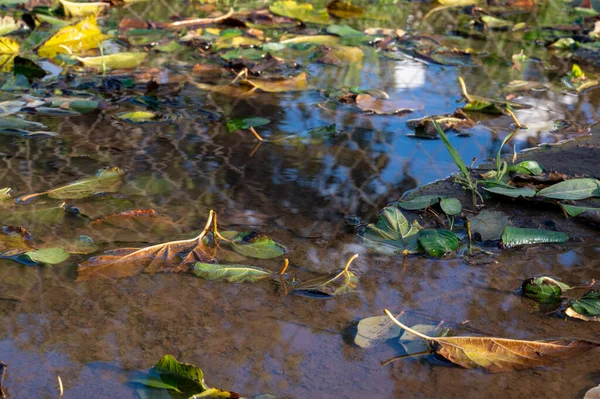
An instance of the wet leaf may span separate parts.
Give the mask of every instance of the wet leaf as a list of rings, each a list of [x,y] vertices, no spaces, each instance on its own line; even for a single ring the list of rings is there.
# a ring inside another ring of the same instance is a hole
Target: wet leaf
[[[521,287],[521,295],[525,297],[536,301],[540,303],[552,303],[560,301],[561,297],[565,291],[571,290],[571,287],[550,277],[542,276],[544,277],[531,278],[524,281]]]
[[[357,326],[357,333],[354,340],[355,344],[362,348],[370,348],[378,345],[390,339],[397,337],[401,334],[402,330],[386,316],[375,316],[360,320]],[[399,317],[402,322],[407,318],[403,315]]]
[[[408,120],[407,125],[410,129],[414,130],[418,137],[426,136],[432,138],[437,136],[437,131],[433,123],[435,121],[443,131],[454,130],[457,132],[462,132],[475,126],[475,122],[462,114],[455,113],[456,116],[450,116],[446,115],[438,116],[430,116],[418,119]]]
[[[414,354],[424,352],[431,350],[431,346],[429,342],[403,329],[399,342],[407,354]],[[411,329],[426,335],[437,337],[446,336],[449,330],[448,328],[439,328],[435,325],[416,324],[418,325],[411,326]],[[390,319],[386,317],[386,319]],[[403,322],[405,321],[399,320]]]
[[[600,321],[600,291],[590,290],[581,297],[577,299],[569,300],[569,307],[565,310],[565,314],[571,317],[580,319],[586,321]]]
[[[32,249],[31,244],[31,235],[24,227],[10,226],[0,226],[0,253],[5,254],[11,254],[24,252],[27,250]]]
[[[242,130],[248,129],[251,127],[257,127],[266,125],[272,122],[271,120],[263,117],[249,117],[245,118],[237,118],[228,120],[226,124],[229,132],[231,133]]]
[[[115,118],[122,120],[129,123],[136,124],[144,124],[161,123],[170,121],[176,119],[168,115],[162,115],[149,111],[134,111],[132,112],[123,112],[115,114]]]
[[[99,171],[95,176],[83,178],[65,186],[49,190],[45,192],[27,195],[19,198],[17,202],[26,202],[33,198],[44,194],[51,198],[62,199],[79,199],[84,198],[101,193],[117,192],[122,183],[122,179],[124,174],[123,170],[117,167],[111,167]]]
[[[178,393],[193,395],[193,394],[202,393],[210,388],[204,382],[204,376],[202,370],[191,364],[181,363],[176,360],[172,355],[164,355],[150,371],[146,379],[138,379],[133,381],[155,388],[163,388],[172,390]]]
[[[241,232],[232,237],[229,243],[236,252],[244,256],[260,259],[271,259],[282,255],[287,252],[286,248],[265,235],[254,232]]]
[[[22,75],[30,79],[36,78],[40,79],[46,76],[47,72],[32,61],[30,59],[17,56],[14,60],[14,75]]]
[[[321,49],[322,53],[318,60],[320,62],[333,65],[342,66],[359,63],[364,59],[364,52],[360,48],[347,46],[335,45],[333,46],[329,46]]]
[[[295,1],[286,0],[282,1],[276,1],[269,6],[269,10],[274,14],[296,19],[300,20],[303,22],[321,24],[325,24],[329,23],[329,16],[326,9],[315,10],[312,4],[308,3],[298,3]]]
[[[19,54],[20,48],[18,43],[14,40],[10,38],[6,37],[0,37],[0,54],[13,55]]]
[[[502,234],[502,242],[504,247],[507,248],[525,245],[545,244],[552,243],[563,243],[567,242],[569,238],[567,234],[560,232],[536,229],[524,228],[506,227]]]
[[[559,203],[566,215],[573,217],[579,217],[595,223],[600,223],[600,208],[587,207],[577,206],[565,204]]]
[[[0,201],[8,201],[12,200],[11,191],[13,190],[10,188],[2,188],[4,189],[0,189]]]
[[[287,39],[282,40],[277,44],[282,44],[287,45],[303,43],[314,44],[323,44],[332,45],[336,44],[340,42],[340,38],[336,36],[328,35],[302,35]],[[262,49],[264,49],[269,44],[265,44]]]
[[[362,111],[374,113],[378,115],[385,115],[404,114],[413,112],[417,109],[421,108],[420,104],[410,101],[395,101],[378,99],[368,94],[359,94],[356,98],[356,104]]]
[[[86,67],[101,69],[132,69],[137,67],[143,63],[147,57],[147,53],[125,52],[95,57],[76,57],[78,61],[82,63]]]
[[[482,187],[487,191],[492,193],[509,197],[513,198],[517,198],[521,197],[526,198],[533,198],[536,194],[536,190],[526,187],[517,188],[507,185],[494,184],[493,186],[489,187]]]
[[[395,319],[387,309],[386,314],[402,328],[426,340],[432,342],[434,351],[450,361],[465,368],[484,368],[492,373],[503,372],[550,365],[559,360],[579,356],[598,347],[599,343],[584,340],[570,339],[530,341],[488,337],[475,337],[471,336],[457,337],[431,337],[412,330]]]
[[[398,201],[398,206],[406,210],[422,210],[432,206],[439,203],[440,199],[446,197],[442,195],[422,195],[424,196],[419,196],[404,200]]]
[[[5,224],[14,225],[29,226],[30,229],[34,230],[53,228],[60,225],[64,221],[66,214],[64,204],[57,206],[49,206],[44,204],[39,206],[29,206],[25,209],[20,206],[14,206],[0,209],[0,220]]]
[[[206,280],[222,280],[228,282],[238,283],[249,282],[254,282],[271,277],[273,273],[259,267],[233,264],[229,265],[225,265],[208,263],[196,263],[191,270],[194,275]]]
[[[58,54],[80,53],[86,50],[97,48],[102,41],[107,37],[102,34],[97,24],[95,16],[90,16],[75,25],[63,27],[57,33],[44,43],[38,51],[40,57],[54,58]]]
[[[512,28],[514,24],[512,21],[505,20],[501,19],[491,16],[487,15],[483,15],[481,18],[482,21],[488,29],[505,29]]]
[[[600,196],[600,180],[589,178],[582,178],[580,179],[572,179],[558,183],[539,191],[537,195],[551,199],[574,200],[579,200],[588,198],[594,196]]]
[[[507,171],[511,172],[527,174],[537,176],[542,175],[543,169],[537,161],[523,161],[518,164],[509,166]]]
[[[499,240],[501,237],[505,227],[511,224],[510,220],[504,213],[497,211],[484,210],[477,215],[469,219],[472,232],[480,235],[482,241]]]
[[[89,236],[82,235],[74,239],[60,239],[46,243],[45,243],[43,247],[48,248],[62,248],[70,254],[90,254],[96,252],[99,248]]]
[[[346,264],[343,270],[331,273],[326,276],[320,277],[303,282],[297,285],[294,289],[295,292],[304,294],[309,296],[324,297],[329,297],[338,296],[354,292],[359,284],[359,280],[355,273],[349,270],[349,266],[359,255],[354,255]]]
[[[459,246],[460,242],[456,234],[448,230],[442,229],[425,229],[420,231],[418,237],[418,242],[425,251],[431,256],[439,258],[445,254],[457,250]]]
[[[90,15],[98,16],[105,8],[110,7],[110,3],[104,2],[91,2],[87,3],[83,2],[75,2],[64,0],[59,0],[63,7],[66,17],[82,17]]]
[[[341,18],[353,18],[362,16],[365,14],[365,10],[359,7],[343,1],[339,0],[333,0],[327,4],[326,8],[328,13],[336,17]]]
[[[143,272],[152,274],[162,272],[178,272],[189,271],[193,263],[200,262],[209,262],[213,260],[214,249],[204,244],[203,240],[211,228],[216,230],[215,213],[211,211],[205,229],[196,237],[192,239],[167,242],[143,248],[122,248],[108,251],[101,255],[89,259],[78,266],[78,282],[85,281],[94,278],[119,278],[133,276]]]
[[[417,241],[418,232],[423,229],[415,220],[411,225],[406,218],[398,208],[394,207],[385,207],[379,216],[376,224],[369,224],[360,235],[367,246],[377,252],[390,255],[402,253],[404,250],[408,253],[416,253],[420,251]]]
[[[69,258],[69,253],[65,249],[61,248],[43,248],[33,251],[25,252],[23,255],[28,257],[34,262],[54,265],[62,262]]]
[[[451,197],[449,198],[441,198],[440,202],[440,206],[442,210],[445,214],[450,215],[456,215],[460,214],[462,210],[462,206],[460,201],[455,198]]]
[[[301,73],[291,78],[285,79],[274,79],[270,80],[252,79],[248,79],[242,80],[242,83],[248,84],[254,88],[267,92],[279,92],[300,91],[308,89],[307,76],[305,72],[301,72]]]
[[[347,25],[331,25],[327,27],[327,32],[331,34],[339,36],[343,38],[352,37],[362,37],[366,35],[363,32],[356,30]]]

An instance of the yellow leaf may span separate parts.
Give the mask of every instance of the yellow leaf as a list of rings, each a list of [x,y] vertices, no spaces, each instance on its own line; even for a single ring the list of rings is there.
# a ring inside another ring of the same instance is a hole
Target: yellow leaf
[[[15,55],[19,53],[20,48],[18,43],[12,39],[5,37],[0,37],[0,54],[6,54]]]
[[[146,53],[123,52],[115,54],[93,57],[76,57],[85,67],[117,69],[120,68],[123,69],[130,69],[135,68],[141,64],[145,59],[147,55]]]
[[[53,36],[39,49],[38,53],[40,57],[52,58],[59,54],[76,53],[80,53],[86,50],[97,48],[99,45],[107,36],[102,34],[97,24],[96,18],[90,15],[82,21],[76,24],[62,28]]]
[[[1,54],[0,55],[0,72],[11,72],[13,71],[15,55],[5,54],[7,55]]]
[[[308,86],[307,81],[307,76],[305,72],[303,72],[298,75],[289,79],[268,80],[250,79],[241,81],[265,92],[276,92],[297,91],[306,90]]]
[[[81,17],[91,15],[98,16],[105,8],[110,6],[110,3],[104,2],[93,2],[87,3],[73,2],[65,0],[60,0],[60,2],[63,6],[65,13],[66,17]]]

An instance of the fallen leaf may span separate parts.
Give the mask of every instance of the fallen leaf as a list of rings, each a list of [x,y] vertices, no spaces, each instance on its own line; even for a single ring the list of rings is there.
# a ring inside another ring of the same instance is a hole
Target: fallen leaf
[[[205,229],[194,239],[167,242],[143,248],[124,248],[108,251],[101,255],[89,259],[78,266],[78,276],[76,281],[80,282],[89,280],[96,277],[105,278],[119,278],[133,276],[143,272],[152,274],[162,272],[176,272],[189,271],[193,263],[200,262],[209,262],[213,260],[214,254],[214,249],[207,246],[202,240],[211,229],[216,230],[215,213],[211,210]]]
[[[19,54],[20,48],[19,44],[14,40],[10,38],[6,37],[0,37],[0,54],[13,55]]]
[[[89,16],[74,26],[67,26],[60,29],[57,33],[44,43],[38,51],[39,57],[53,58],[58,54],[80,53],[86,50],[97,48],[107,37],[100,32],[95,16]]]
[[[387,316],[403,329],[431,342],[435,352],[452,362],[465,368],[484,368],[492,373],[503,372],[550,365],[559,360],[579,356],[593,349],[599,348],[600,344],[585,340],[569,339],[532,341],[487,337],[475,337],[471,336],[459,337],[433,337],[425,335],[406,326],[399,321],[386,309]]]
[[[0,189],[0,201],[8,201],[12,200],[11,191],[13,190],[10,188],[2,188],[4,189]]]
[[[571,317],[586,321],[600,321],[600,291],[590,290],[581,297],[577,299],[573,299],[569,301],[569,307],[565,310],[565,314],[570,317]]]
[[[271,277],[273,273],[262,268],[253,266],[233,264],[229,265],[206,263],[197,262],[193,267],[191,271],[194,275],[206,280],[222,280],[228,282],[238,283],[249,282],[254,282]]]
[[[521,295],[525,297],[536,301],[540,303],[554,303],[560,300],[564,292],[573,288],[555,279],[544,276],[543,277],[531,278],[524,281],[521,287]]]
[[[62,262],[69,258],[69,253],[65,249],[61,248],[43,248],[32,251],[25,252],[22,256],[26,256],[32,261],[37,263],[41,263],[54,265]]]
[[[31,60],[27,58],[16,56],[14,59],[14,73],[22,75],[30,79],[36,78],[40,79],[46,76],[47,72]]]
[[[481,241],[499,240],[501,237],[505,227],[511,224],[510,219],[504,213],[497,211],[483,210],[476,216],[469,218],[470,226],[472,232],[477,234],[481,237]]]
[[[272,122],[270,119],[262,117],[249,117],[245,118],[236,118],[228,120],[226,124],[229,132],[231,133],[242,130],[248,129],[251,127],[257,127],[266,125]]]
[[[398,208],[394,207],[385,207],[379,216],[376,224],[370,224],[358,235],[363,239],[363,243],[377,252],[389,255],[399,254],[405,251],[408,253],[416,253],[420,251],[417,239],[419,233],[422,228],[416,220],[411,225],[406,218]]]
[[[77,57],[75,58],[86,67],[101,69],[132,69],[137,67],[143,63],[147,57],[147,53],[131,52],[124,52],[120,53],[94,57]]]
[[[579,200],[588,198],[594,196],[600,196],[600,180],[589,178],[581,178],[579,179],[572,179],[552,185],[538,192],[536,195],[552,199],[569,200]]]
[[[422,210],[430,207],[434,205],[439,203],[440,199],[446,197],[443,195],[422,195],[424,196],[419,196],[408,199],[403,199],[398,202],[398,206],[406,210]]]
[[[266,235],[253,232],[240,232],[242,233],[237,233],[226,242],[238,253],[244,256],[259,259],[271,259],[282,255],[286,253],[288,249],[274,241]]]
[[[521,197],[526,198],[531,198],[535,196],[537,191],[528,187],[523,187],[519,188],[494,182],[492,186],[482,188],[487,191],[492,193],[509,197],[513,198],[517,198]]]
[[[241,82],[266,92],[279,92],[300,91],[308,89],[307,76],[305,72],[301,72],[301,73],[291,78],[285,79],[274,79],[270,80],[252,79],[245,79]]]
[[[329,14],[339,18],[352,18],[359,17],[365,14],[365,10],[360,7],[351,4],[340,0],[333,0],[327,4],[326,8]]]
[[[329,16],[326,9],[315,10],[312,4],[308,3],[297,3],[296,1],[288,0],[278,1],[271,4],[269,7],[270,12],[277,15],[288,17],[300,20],[307,23],[325,24],[329,23]]]
[[[358,276],[348,268],[351,264],[358,256],[358,254],[356,254],[348,260],[344,269],[339,272],[333,272],[326,276],[320,277],[306,281],[297,285],[294,289],[295,292],[310,296],[319,297],[329,297],[338,296],[353,292],[355,291],[359,283]]]
[[[91,2],[87,3],[81,2],[75,2],[64,0],[59,0],[63,7],[66,17],[82,17],[90,15],[96,16],[103,12],[105,8],[110,7],[111,4],[107,2]]]
[[[12,255],[12,254],[24,252],[32,248],[31,243],[31,234],[24,227],[10,226],[0,226],[0,253]]]
[[[357,326],[357,332],[354,341],[360,348],[371,348],[390,339],[397,337],[401,334],[402,329],[395,324],[386,316],[375,316],[360,320]],[[400,320],[404,321],[405,317]],[[399,318],[402,314],[398,316]]]
[[[438,258],[442,257],[447,253],[455,251],[459,246],[460,242],[456,234],[451,231],[443,229],[424,229],[419,232],[418,238],[418,242],[428,255]]]
[[[334,46],[325,46],[321,48],[321,54],[318,58],[317,61],[327,64],[342,66],[359,63],[364,59],[364,52],[358,47],[336,45]]]
[[[413,112],[422,107],[420,104],[410,101],[395,101],[378,99],[368,94],[359,94],[356,98],[356,104],[362,111],[374,113],[378,115],[384,115],[405,114]]]
[[[460,214],[462,210],[462,203],[456,198],[451,197],[447,198],[440,198],[440,207],[445,214],[451,216]]]

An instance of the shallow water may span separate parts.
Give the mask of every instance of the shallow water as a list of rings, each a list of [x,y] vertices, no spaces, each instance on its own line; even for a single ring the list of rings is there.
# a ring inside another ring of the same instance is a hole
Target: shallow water
[[[221,229],[260,230],[287,246],[292,270],[301,281],[342,266],[353,253],[362,254],[355,264],[362,282],[358,293],[324,301],[282,293],[275,283],[235,284],[203,281],[191,275],[167,274],[75,283],[76,265],[87,256],[74,256],[58,266],[33,268],[0,259],[0,359],[9,365],[4,385],[9,398],[57,398],[57,375],[65,382],[65,398],[137,398],[135,385],[127,384],[131,371],[148,369],[165,353],[203,368],[207,384],[251,396],[266,393],[289,398],[479,397],[578,397],[600,382],[596,351],[546,369],[494,374],[428,363],[424,358],[410,359],[383,366],[379,363],[402,352],[400,345],[390,342],[366,351],[352,344],[357,320],[382,313],[383,308],[409,311],[410,322],[436,324],[441,320],[458,324],[468,321],[462,329],[502,337],[533,339],[572,337],[593,340],[600,334],[600,324],[569,321],[543,314],[515,293],[522,280],[535,275],[558,276],[567,283],[590,282],[598,266],[599,237],[577,245],[502,251],[494,264],[472,265],[460,259],[435,260],[410,257],[404,266],[401,259],[368,254],[344,218],[353,215],[372,222],[382,206],[416,187],[451,175],[456,169],[441,141],[411,138],[406,119],[452,112],[461,104],[457,76],[464,76],[469,89],[482,95],[500,95],[503,84],[521,75],[507,63],[489,63],[476,67],[453,67],[384,59],[370,48],[360,68],[308,65],[309,83],[317,89],[354,86],[385,89],[392,98],[422,103],[422,109],[404,117],[364,115],[346,105],[331,109],[320,107],[325,97],[317,90],[280,94],[256,93],[244,99],[206,93],[188,84],[167,109],[180,117],[173,123],[137,126],[115,121],[112,111],[79,117],[28,117],[46,124],[58,137],[26,139],[0,135],[0,187],[12,187],[18,195],[44,191],[70,182],[106,166],[118,166],[127,172],[125,185],[120,192],[67,203],[95,216],[150,207],[177,220],[182,235],[202,229],[210,208],[219,213]],[[598,98],[586,93],[578,96],[549,90],[520,96],[517,100],[537,107],[516,113],[528,125],[561,119],[586,126],[597,120]],[[336,122],[340,135],[323,142],[257,143],[247,132],[230,134],[222,121],[211,120],[202,110],[221,113],[226,117],[267,116],[274,122],[259,131],[267,138],[276,138]],[[502,138],[512,130],[509,117],[485,118],[469,137],[450,137],[464,159],[483,161],[495,154]],[[73,237],[85,229],[86,219],[70,213],[63,224],[46,226],[34,218],[26,227],[39,237]],[[574,137],[570,133],[552,134],[546,126],[520,133],[515,141],[519,149]],[[115,16],[161,15],[161,6],[139,5],[115,12]],[[411,5],[398,14],[397,26],[410,27],[422,5]],[[54,208],[60,201],[42,198],[18,209]],[[522,74],[541,75],[541,79],[555,79],[559,71],[533,67]],[[278,271],[281,260],[248,260],[251,264]],[[517,41],[502,48],[509,57],[522,43]],[[569,64],[542,53],[564,72]],[[492,48],[494,41],[471,43],[474,48]],[[433,27],[414,25],[425,32],[437,32]],[[132,246],[117,241],[104,247]],[[370,21],[358,21],[357,27],[370,26]],[[121,103],[119,111],[131,108]]]

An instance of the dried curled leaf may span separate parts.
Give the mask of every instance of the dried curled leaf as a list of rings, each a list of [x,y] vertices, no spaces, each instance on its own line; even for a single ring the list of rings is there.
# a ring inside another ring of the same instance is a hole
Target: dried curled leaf
[[[530,341],[488,337],[432,337],[425,335],[406,326],[399,321],[386,309],[385,312],[399,327],[433,343],[433,351],[452,362],[465,368],[484,368],[492,373],[503,372],[550,365],[556,361],[581,355],[600,346],[600,343],[585,340],[569,339]]]

